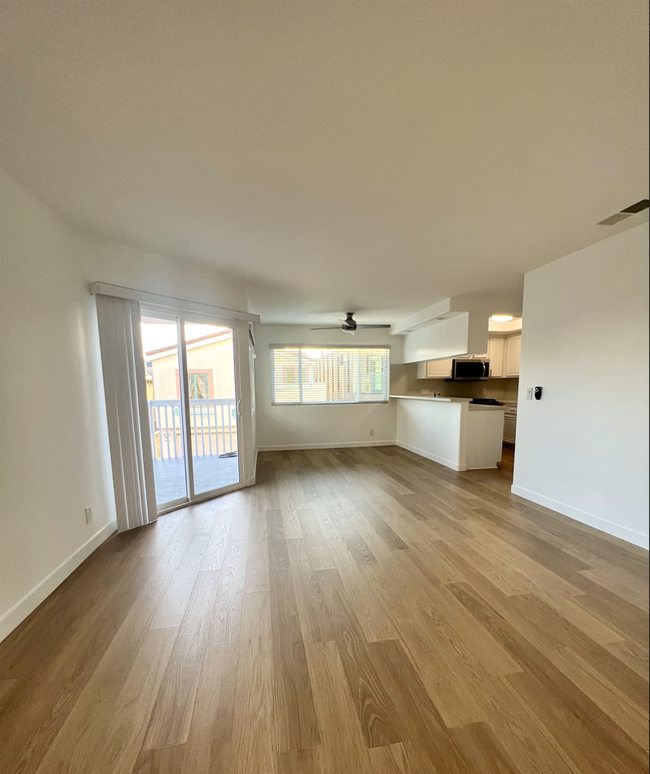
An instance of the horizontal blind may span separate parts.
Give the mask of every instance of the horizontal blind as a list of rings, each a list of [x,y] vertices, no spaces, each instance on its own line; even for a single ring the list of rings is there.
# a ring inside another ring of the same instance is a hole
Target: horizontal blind
[[[328,348],[271,346],[272,403],[277,404],[325,404],[385,402],[389,397],[390,372],[389,367],[389,349],[365,347],[359,348],[338,347]]]

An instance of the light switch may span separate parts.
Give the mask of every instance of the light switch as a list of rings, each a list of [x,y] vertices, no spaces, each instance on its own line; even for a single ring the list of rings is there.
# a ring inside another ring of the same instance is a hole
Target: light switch
[[[529,400],[533,400],[534,394],[534,388],[527,388],[526,393],[526,399]]]

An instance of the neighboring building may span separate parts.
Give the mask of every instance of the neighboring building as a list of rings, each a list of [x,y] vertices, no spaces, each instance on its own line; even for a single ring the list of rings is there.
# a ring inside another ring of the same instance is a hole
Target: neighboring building
[[[190,399],[225,398],[235,398],[232,331],[226,330],[215,335],[211,334],[187,342],[188,364],[188,375]],[[153,392],[149,399],[162,400],[180,400],[180,389],[178,351],[176,345],[146,352],[147,369],[152,378]]]
[[[232,331],[227,329],[187,341],[188,377],[193,454],[200,456],[229,453],[237,451],[237,435],[235,403],[234,357]],[[149,402],[153,450],[156,459],[177,458],[182,456],[180,382],[178,350],[176,345],[145,352],[147,381],[147,398]]]

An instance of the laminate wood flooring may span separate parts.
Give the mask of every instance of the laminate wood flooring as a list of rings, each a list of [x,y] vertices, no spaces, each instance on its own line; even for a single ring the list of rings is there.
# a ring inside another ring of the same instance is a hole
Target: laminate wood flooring
[[[161,517],[155,525],[109,539],[0,646],[0,772],[8,774],[639,774],[648,771],[648,553],[511,495],[512,455],[508,451],[500,470],[456,473],[396,447],[260,454],[257,486]]]

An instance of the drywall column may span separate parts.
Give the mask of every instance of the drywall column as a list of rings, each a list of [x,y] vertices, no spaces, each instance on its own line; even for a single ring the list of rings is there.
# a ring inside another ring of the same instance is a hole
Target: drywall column
[[[635,544],[648,548],[648,223],[644,224],[525,275],[522,352],[514,484],[512,492]],[[526,388],[543,386],[542,401],[526,400]]]

